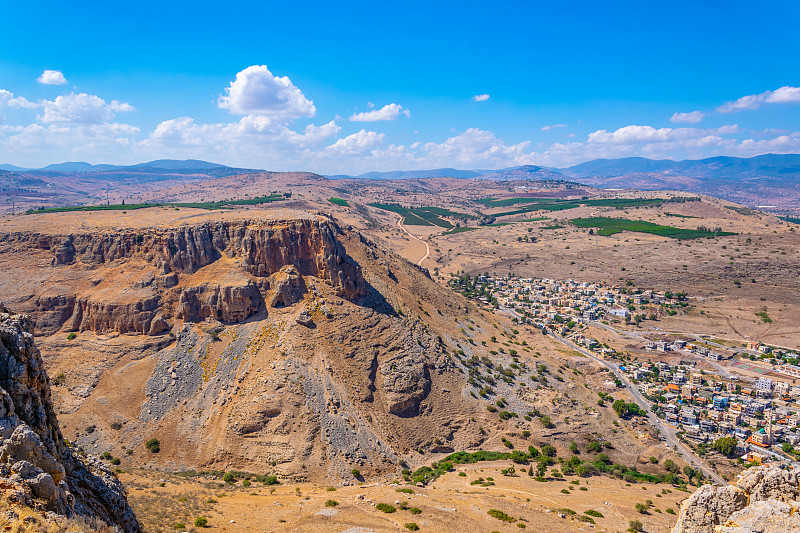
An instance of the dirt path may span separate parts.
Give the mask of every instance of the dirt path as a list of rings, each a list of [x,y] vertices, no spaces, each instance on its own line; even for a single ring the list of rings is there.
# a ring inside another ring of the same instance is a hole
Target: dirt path
[[[415,263],[421,266],[423,261],[424,261],[428,258],[430,254],[430,250],[429,246],[427,242],[417,237],[412,234],[404,227],[402,223],[403,217],[399,216],[397,223],[399,228],[403,231],[410,237],[420,242],[425,245],[426,251],[425,255]]]

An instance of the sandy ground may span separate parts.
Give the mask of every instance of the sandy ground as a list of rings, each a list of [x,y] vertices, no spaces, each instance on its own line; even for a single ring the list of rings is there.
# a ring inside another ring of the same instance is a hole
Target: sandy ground
[[[120,475],[129,491],[131,501],[147,532],[169,531],[178,522],[189,525],[198,516],[206,517],[214,531],[235,532],[257,531],[350,532],[402,532],[406,523],[417,523],[420,531],[439,532],[459,531],[465,533],[496,531],[508,532],[531,528],[541,531],[625,531],[631,520],[640,520],[648,533],[669,532],[677,517],[665,511],[669,508],[679,513],[680,503],[689,495],[667,485],[631,484],[605,477],[579,478],[572,476],[560,481],[538,482],[522,471],[519,464],[515,477],[503,476],[499,470],[512,466],[510,462],[500,461],[457,466],[456,470],[440,478],[429,488],[413,487],[413,494],[398,493],[396,489],[409,487],[387,483],[367,483],[360,486],[336,487],[334,491],[324,486],[305,484],[264,487],[257,483],[245,488],[239,481],[235,486],[227,486],[219,481],[205,481],[142,471]],[[507,523],[488,515],[490,508],[499,510],[515,518],[514,523]],[[591,508],[604,516],[594,517],[595,525],[575,519]],[[480,477],[494,479],[495,485],[485,488],[469,484]],[[387,503],[397,507],[397,512],[388,514],[375,509],[377,503]],[[652,500],[653,506],[647,514],[636,512],[635,504]],[[400,501],[422,510],[419,515],[400,509]],[[337,501],[336,507],[325,507],[326,500]]]

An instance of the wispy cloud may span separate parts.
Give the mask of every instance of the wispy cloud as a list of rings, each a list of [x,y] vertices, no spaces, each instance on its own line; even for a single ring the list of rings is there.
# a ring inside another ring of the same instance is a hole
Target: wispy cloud
[[[748,95],[742,97],[734,101],[726,102],[716,110],[721,113],[728,113],[746,110],[756,110],[764,104],[781,103],[800,103],[800,87],[785,86],[773,91],[766,91],[760,94]]]
[[[490,99],[490,95],[488,94],[479,94],[474,96],[473,95],[472,99],[477,102],[481,102],[486,101]]]
[[[367,122],[386,121],[397,120],[401,113],[407,117],[410,117],[410,111],[395,103],[391,103],[386,105],[380,109],[373,110],[368,112],[354,113],[349,119],[350,121],[357,122]]]
[[[555,124],[553,125],[546,125],[541,127],[540,130],[545,132],[555,128],[564,128],[568,126],[565,124]]]
[[[691,111],[693,112],[674,113],[670,119],[671,122],[676,123],[698,123],[702,121],[705,116],[705,113],[698,111]]]

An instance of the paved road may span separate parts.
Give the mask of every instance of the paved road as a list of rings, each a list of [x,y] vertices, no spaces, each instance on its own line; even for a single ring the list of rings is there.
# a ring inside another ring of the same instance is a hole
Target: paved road
[[[652,425],[657,428],[665,439],[666,444],[670,447],[688,463],[694,467],[702,470],[706,477],[710,478],[719,484],[726,485],[727,483],[703,461],[681,442],[676,438],[677,428],[669,426],[663,422],[651,411],[650,404],[620,370],[616,364],[606,360],[598,358],[595,354],[576,345],[570,341],[556,334],[551,332],[551,336],[571,348],[576,350],[609,368],[623,384],[625,389],[630,393],[639,407],[647,413],[647,417]]]
[[[424,261],[429,257],[430,253],[430,249],[428,243],[422,239],[419,238],[410,233],[402,224],[403,217],[400,216],[397,223],[400,229],[404,231],[410,237],[421,242],[425,245],[426,249],[426,253],[416,264],[421,266],[423,261]]]

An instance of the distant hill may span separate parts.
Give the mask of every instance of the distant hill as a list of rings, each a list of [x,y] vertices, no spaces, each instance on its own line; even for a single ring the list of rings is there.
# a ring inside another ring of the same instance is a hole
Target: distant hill
[[[708,178],[747,178],[768,176],[783,177],[792,174],[800,174],[800,154],[767,154],[750,158],[745,158],[722,156],[697,160],[674,161],[670,160],[651,160],[646,158],[636,157],[617,159],[600,159],[586,162],[564,169],[565,173],[579,177],[601,177],[622,176],[627,174],[660,172],[661,173],[674,173],[689,177]]]
[[[225,165],[199,160],[187,159],[189,160],[180,160],[162,159],[134,165],[127,168],[154,168],[172,170],[201,169],[204,170],[212,169],[233,168]]]
[[[23,171],[28,170],[28,169],[9,164],[0,164],[0,170],[7,171]]]
[[[417,179],[443,177],[451,177],[465,179],[478,177],[481,173],[471,170],[461,170],[450,168],[440,168],[438,169],[407,171],[371,172],[353,176],[340,175],[332,176],[326,176],[332,179],[352,178],[363,179],[381,179],[386,180],[409,179]]]

